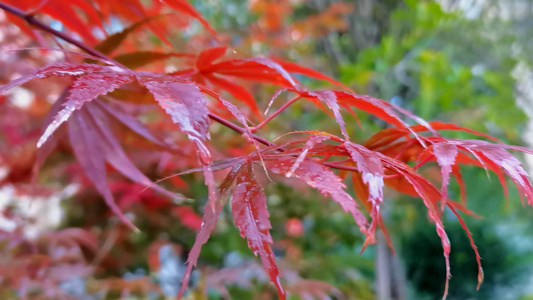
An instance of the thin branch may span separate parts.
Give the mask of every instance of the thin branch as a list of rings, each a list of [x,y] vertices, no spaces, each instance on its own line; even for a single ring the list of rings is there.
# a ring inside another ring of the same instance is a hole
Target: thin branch
[[[246,130],[244,128],[234,124],[221,117],[216,114],[212,113],[209,113],[208,116],[213,120],[239,133],[240,134],[245,134]],[[250,136],[257,141],[262,144],[271,147],[273,147],[278,146],[277,145],[269,141],[254,134]],[[282,148],[278,148],[278,150],[282,152],[286,151],[286,149]]]
[[[275,117],[289,106],[296,101],[302,97],[299,95],[297,95],[286,103],[280,108],[256,126],[250,128],[250,129],[252,132],[256,132],[258,130],[268,122]]]
[[[223,125],[235,131],[240,134],[246,133],[245,129],[228,121],[217,115],[213,113],[209,113],[209,117],[213,120],[218,122]],[[321,164],[330,168],[343,170],[359,172],[358,168],[350,166],[338,165],[334,162],[322,162]],[[251,137],[260,143],[270,147],[274,147],[277,145],[269,141],[254,134],[252,134]],[[275,150],[277,150],[284,153],[287,149],[279,147]]]
[[[7,12],[12,14],[24,20],[28,23],[37,27],[67,42],[76,46],[89,54],[94,56],[108,61],[116,65],[121,67],[126,68],[126,67],[104,54],[80,41],[75,40],[67,34],[63,32],[56,30],[52,28],[48,25],[41,21],[35,18],[32,14],[28,14],[25,12],[17,8],[0,1],[0,8]]]
[[[420,162],[419,162],[412,168],[415,170],[419,168],[428,162],[434,157],[435,157],[434,154],[432,154],[428,156],[424,161]]]

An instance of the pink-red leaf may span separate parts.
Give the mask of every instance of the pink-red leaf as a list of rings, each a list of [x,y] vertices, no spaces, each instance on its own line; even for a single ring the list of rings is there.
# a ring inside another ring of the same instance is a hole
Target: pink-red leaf
[[[178,293],[178,299],[180,299],[187,288],[189,283],[190,277],[193,267],[195,267],[203,245],[209,240],[211,234],[215,229],[217,221],[233,185],[243,163],[242,161],[235,163],[231,172],[226,177],[219,188],[219,194],[216,201],[214,210],[210,205],[206,204],[204,208],[204,214],[202,218],[202,226],[196,237],[194,244],[189,253],[187,261],[187,267],[182,280],[182,284]]]
[[[532,150],[520,147],[500,144],[493,144],[485,141],[475,140],[449,140],[448,142],[456,145],[461,149],[467,150],[471,153],[483,164],[489,165],[492,170],[501,168],[511,179],[515,184],[521,196],[527,198],[528,204],[533,205],[533,188],[529,176],[523,167],[520,161],[506,150],[506,148],[531,154],[533,154]]]
[[[109,207],[119,218],[123,222],[131,228],[137,229],[123,214],[115,202],[106,180],[106,174],[104,160],[104,156],[99,143],[95,143],[99,137],[98,131],[93,125],[91,121],[84,118],[80,112],[75,112],[69,122],[69,136],[74,153],[78,161],[84,169],[87,176],[93,183],[98,192],[100,193]]]
[[[101,71],[103,67],[98,65],[86,64],[57,63],[56,63],[55,63],[34,70],[30,73],[13,80],[7,84],[0,87],[0,94],[12,88],[23,84],[31,80],[39,78],[47,78],[53,76],[78,76],[89,73]]]
[[[321,101],[325,103],[333,112],[336,122],[340,125],[341,132],[346,140],[350,140],[348,134],[346,130],[345,123],[340,112],[339,106],[337,102],[337,97],[335,93],[331,91],[315,91],[313,92],[309,92],[309,95],[317,97]]]
[[[214,98],[218,100],[241,124],[244,128],[247,136],[259,151],[260,148],[257,141],[252,137],[253,133],[248,125],[249,121],[247,117],[233,104],[216,93],[211,90],[204,87],[200,87],[201,91]]]
[[[368,201],[372,204],[372,208],[370,214],[372,218],[372,222],[369,229],[369,233],[370,239],[365,240],[365,245],[375,242],[375,230],[381,216],[380,208],[383,198],[384,174],[384,167],[379,156],[374,152],[360,145],[353,143],[345,143],[346,148],[350,154],[351,158],[361,173],[363,182],[368,186]]]
[[[412,128],[404,121],[400,117],[396,111],[400,111],[402,112],[415,121],[419,123],[435,134],[438,135],[426,121],[402,109],[382,100],[365,95],[352,94],[341,91],[335,91],[339,104],[348,109],[351,105],[366,112],[372,114],[388,123],[400,128],[405,128],[419,141],[421,145],[425,146],[424,142]]]
[[[227,46],[219,46],[221,47],[216,47],[207,49],[202,51],[198,56],[196,62],[196,68],[201,71],[207,67],[208,66],[212,65],[213,62],[224,55],[226,52],[228,48]]]
[[[245,59],[247,60],[236,59],[223,61],[209,66],[208,68],[204,69],[204,72],[211,72],[223,75],[233,76],[248,80],[271,83],[283,87],[295,87],[296,83],[293,77],[278,64],[266,58],[256,58],[254,59]]]
[[[212,160],[211,154],[205,142],[210,137],[208,132],[209,122],[209,113],[206,100],[204,96],[196,86],[191,83],[173,81],[169,81],[168,78],[159,78],[155,76],[142,76],[138,76],[140,82],[147,87],[150,92],[159,104],[171,117],[174,123],[178,123],[182,131],[188,135],[189,140],[195,143],[198,153],[199,158],[203,165],[204,173],[205,183],[208,188],[209,203],[212,209],[215,210],[216,193],[214,183],[214,176],[210,164]]]
[[[448,187],[450,174],[452,171],[452,167],[455,163],[458,151],[456,146],[452,144],[446,143],[438,143],[433,145],[433,152],[441,169],[442,178],[441,189],[442,198],[441,203],[441,210],[443,211],[446,205],[446,202],[448,198],[447,185]]]
[[[211,160],[211,155],[205,143],[209,136],[208,128],[209,124],[208,110],[206,101],[204,96],[196,86],[190,83],[167,81],[163,79],[147,76],[138,76],[140,82],[147,87],[151,94],[153,94],[156,100],[159,104],[171,117],[174,122],[178,124],[183,132],[187,134],[189,139],[195,143],[199,152],[199,156],[203,164],[208,164]]]
[[[91,120],[93,122],[93,126],[97,129],[96,136],[98,143],[106,161],[110,163],[114,168],[126,177],[135,182],[154,189],[159,192],[167,196],[176,200],[184,200],[185,198],[180,195],[172,193],[155,184],[140,171],[130,160],[122,148],[119,142],[113,134],[106,116],[98,107],[91,103],[87,105],[87,110],[82,112],[86,118]]]
[[[322,195],[331,197],[335,202],[339,203],[344,210],[352,215],[361,232],[368,236],[368,222],[365,216],[358,210],[356,201],[345,191],[346,187],[340,178],[328,168],[321,164],[308,160],[303,160],[298,167],[293,173],[296,178],[303,181],[310,186],[318,190]],[[295,161],[295,157],[265,157],[265,161],[267,169],[275,174],[286,175],[291,169]]]
[[[213,85],[218,88],[226,91],[236,99],[246,104],[255,115],[260,119],[262,119],[259,109],[255,100],[251,93],[241,86],[230,81],[214,75],[209,74],[205,74],[204,77]]]
[[[409,131],[403,128],[388,128],[383,130],[382,130],[375,134],[366,141],[364,145],[373,149],[388,145],[400,138],[408,136]],[[499,143],[502,143],[499,140],[487,134],[480,132],[472,130],[450,123],[445,123],[438,121],[433,121],[428,124],[435,130],[445,130],[462,131],[470,133],[481,136]],[[422,125],[415,125],[410,128],[416,132],[424,132],[428,131],[428,128]]]
[[[432,121],[434,122],[429,122],[430,125],[433,129],[438,130],[445,130],[462,131],[470,133],[481,136],[499,143],[501,143],[501,141],[496,138],[484,133],[459,126],[455,124],[451,123],[446,123],[438,121]],[[411,128],[417,132],[426,131],[427,131],[427,128],[421,125],[415,125]]]
[[[455,214],[458,219],[458,220],[466,234],[469,239],[471,246],[474,251],[478,267],[478,283],[476,289],[478,291],[484,279],[484,274],[481,262],[481,257],[475,244],[472,236],[467,226],[462,218],[459,214],[454,207],[450,207],[451,211]]]
[[[291,62],[283,61],[279,59],[272,59],[282,67],[289,73],[295,73],[302,74],[314,78],[327,81],[344,89],[351,92],[353,91],[348,87],[342,83],[322,73],[306,67]]]
[[[256,58],[251,58],[246,60],[249,61],[255,62],[274,70],[290,83],[292,87],[296,87],[297,83],[293,77],[280,65],[276,62],[268,58],[262,57],[254,57]]]
[[[133,77],[128,73],[118,73],[93,73],[79,77],[73,84],[71,88],[63,109],[58,113],[53,121],[47,127],[37,143],[37,147],[40,147],[53,133],[62,123],[66,121],[75,110],[79,110],[85,103],[91,101],[100,95],[104,95],[133,80]]]
[[[104,110],[107,113],[126,126],[134,132],[155,144],[159,145],[163,147],[168,146],[162,141],[153,135],[151,131],[142,124],[133,116],[119,109],[119,105],[111,105],[107,103],[100,101],[94,101],[94,103]]]
[[[391,109],[387,106],[383,100],[376,99],[368,96],[352,94],[345,92],[339,91],[335,91],[339,104],[345,107],[353,106],[366,112],[372,114],[388,123],[389,123],[401,128],[405,128],[409,126]]]
[[[50,155],[57,145],[57,141],[54,137],[50,137],[41,147],[37,149],[35,162],[32,170],[33,176],[32,181],[35,182],[40,169],[43,164],[48,156]],[[68,90],[66,88],[53,105],[47,114],[44,119],[42,130],[46,128],[47,124],[51,123],[54,117],[60,110],[68,94]]]
[[[315,146],[317,144],[329,139],[329,136],[325,135],[312,135],[306,142],[302,152],[301,153],[297,158],[292,166],[289,171],[284,175],[287,177],[291,177],[296,170],[305,158],[309,150]]]
[[[275,256],[270,246],[273,241],[269,231],[271,227],[266,203],[267,199],[259,183],[254,176],[251,162],[247,162],[242,168],[237,176],[236,183],[231,201],[231,209],[234,221],[242,237],[247,239],[249,248],[253,251],[254,255],[259,255],[262,261],[263,268],[269,275],[271,282],[275,284],[280,299],[285,299],[286,295],[281,284],[279,271],[275,263]]]
[[[289,90],[285,88],[281,88],[281,89],[276,90],[276,92],[272,95],[271,100],[270,100],[264,113],[264,115],[267,115],[276,98],[283,92]]]

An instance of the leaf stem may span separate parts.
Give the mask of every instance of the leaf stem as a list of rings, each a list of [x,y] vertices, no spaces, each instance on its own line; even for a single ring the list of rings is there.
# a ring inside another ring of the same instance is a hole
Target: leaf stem
[[[241,134],[247,133],[245,132],[247,131],[243,128],[230,122],[218,115],[213,113],[209,113],[209,118]],[[321,164],[327,167],[334,169],[350,171],[355,172],[360,172],[356,167],[348,166],[338,165],[334,162],[321,162]],[[253,139],[266,146],[273,147],[277,145],[265,139],[254,134],[250,135]],[[288,150],[284,148],[279,147],[275,149],[282,153]]]
[[[432,154],[430,155],[423,161],[416,164],[413,168],[415,170],[419,168],[428,162],[434,157],[436,157]]]
[[[230,122],[218,115],[210,112],[208,115],[213,120],[237,132],[240,134],[244,134],[247,132],[244,128],[234,124]],[[260,143],[270,147],[273,147],[278,146],[277,145],[265,139],[254,134],[252,134],[251,137]],[[282,148],[277,148],[282,152],[286,151],[286,149]]]
[[[209,113],[209,117],[213,120],[235,131],[240,134],[246,133],[246,130],[243,128],[230,122],[218,115],[213,113]],[[333,162],[322,162],[321,164],[330,168],[358,172],[359,170],[358,168],[350,166],[338,165]],[[252,134],[251,137],[260,143],[270,147],[274,147],[277,145],[269,141],[254,134]],[[276,150],[283,152],[287,150],[279,146]]]
[[[296,96],[287,102],[281,107],[255,127],[251,127],[250,129],[252,132],[252,133],[257,131],[258,130],[268,122],[275,117],[289,106],[296,101],[302,97],[299,95]]]

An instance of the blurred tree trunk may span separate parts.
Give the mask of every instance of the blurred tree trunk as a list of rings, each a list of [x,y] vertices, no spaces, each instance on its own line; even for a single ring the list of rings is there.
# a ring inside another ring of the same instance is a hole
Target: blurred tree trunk
[[[343,63],[355,61],[358,53],[363,49],[377,45],[381,40],[383,33],[388,31],[390,20],[390,14],[395,10],[404,4],[403,1],[391,0],[354,0],[345,2],[353,4],[355,8],[353,12],[346,16],[349,26],[347,32],[332,32],[319,40],[318,45],[319,50],[326,54],[333,66],[339,65]],[[317,11],[323,11],[333,3],[338,2],[338,0],[310,0],[309,5]],[[333,43],[339,39],[334,37],[345,34],[349,36],[350,43],[345,44]]]
[[[406,299],[406,288],[405,290],[406,282],[404,272],[398,257],[392,254],[387,245],[384,236],[380,230],[377,234],[377,256],[375,264],[376,276],[376,289],[377,299],[382,300],[405,300]]]

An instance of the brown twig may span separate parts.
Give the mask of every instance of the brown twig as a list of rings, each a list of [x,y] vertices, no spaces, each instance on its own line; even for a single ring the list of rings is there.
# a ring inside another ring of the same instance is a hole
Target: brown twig
[[[296,101],[302,97],[299,95],[297,95],[286,103],[280,108],[264,120],[259,124],[258,125],[251,128],[249,129],[253,132],[255,132],[258,130],[268,122],[275,117],[289,106]]]

